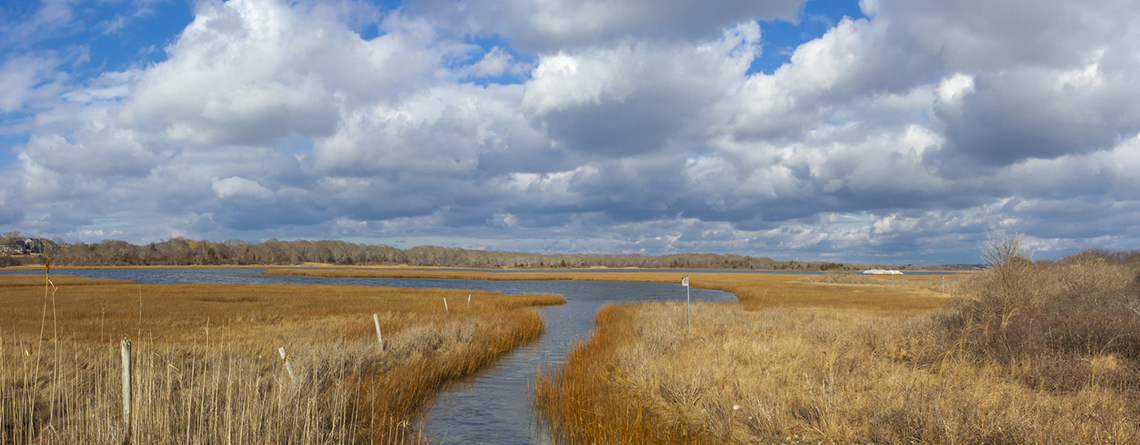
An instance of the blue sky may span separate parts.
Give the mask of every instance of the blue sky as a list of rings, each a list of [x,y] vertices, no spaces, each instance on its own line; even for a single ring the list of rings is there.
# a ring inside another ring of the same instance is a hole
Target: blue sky
[[[1140,106],[1140,5],[1130,1],[1025,1],[777,0],[758,2],[524,0],[320,1],[53,0],[8,2],[0,8],[0,228],[72,241],[124,240],[141,243],[178,236],[210,240],[335,239],[409,247],[424,244],[525,252],[644,253],[708,252],[834,261],[917,263],[974,263],[987,233],[1021,231],[1040,259],[1088,248],[1133,249],[1140,238]]]

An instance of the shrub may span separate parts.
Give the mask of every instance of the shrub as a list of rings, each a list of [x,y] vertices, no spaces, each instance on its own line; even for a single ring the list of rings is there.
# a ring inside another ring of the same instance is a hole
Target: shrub
[[[974,361],[995,363],[1005,366],[1022,382],[1036,388],[1063,391],[1077,390],[1090,385],[1105,384],[1118,389],[1140,390],[1139,375],[1123,378],[1132,369],[1140,369],[1140,298],[1137,294],[1136,265],[1099,251],[1088,251],[1068,256],[1057,262],[1032,262],[1022,249],[1020,240],[1016,236],[991,240],[984,253],[990,266],[964,287],[955,311],[941,318],[941,322],[951,333],[946,348]],[[1112,372],[1099,372],[1095,361],[1114,363]]]

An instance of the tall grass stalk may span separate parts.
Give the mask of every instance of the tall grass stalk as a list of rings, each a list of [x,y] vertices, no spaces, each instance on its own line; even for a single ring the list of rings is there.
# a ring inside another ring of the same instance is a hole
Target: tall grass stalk
[[[134,292],[123,292],[123,284],[58,286],[60,308],[51,356],[45,354],[46,303],[41,313],[39,335],[32,328],[27,285],[0,286],[5,301],[24,306],[0,308],[0,396],[0,444],[122,443],[129,429],[123,423],[118,340],[110,342],[103,331],[142,333],[132,340],[134,401],[130,429],[133,444],[238,444],[419,443],[429,441],[420,432],[423,410],[444,383],[480,368],[505,352],[538,336],[545,327],[541,316],[526,305],[559,303],[561,297],[486,295],[484,305],[443,317],[436,292],[308,286],[293,287],[143,286],[147,298],[156,300],[146,317],[146,326],[163,326],[161,331],[136,331],[129,309]],[[373,319],[361,307],[376,309],[388,335],[382,351],[372,339]],[[284,344],[297,377],[292,384],[275,352]],[[269,301],[282,310],[268,317],[259,301]],[[104,300],[107,312],[105,320],[94,315]],[[327,309],[321,299],[339,302],[339,309]],[[352,316],[336,314],[341,309],[358,311]]]

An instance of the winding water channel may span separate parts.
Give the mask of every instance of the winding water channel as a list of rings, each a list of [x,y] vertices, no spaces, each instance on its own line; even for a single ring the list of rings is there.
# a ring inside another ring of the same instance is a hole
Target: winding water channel
[[[594,314],[606,303],[629,303],[686,300],[685,288],[677,284],[589,281],[502,281],[423,279],[333,278],[272,275],[262,275],[263,269],[112,269],[108,270],[62,270],[55,273],[86,277],[128,280],[151,284],[197,283],[238,284],[316,284],[421,288],[466,289],[507,293],[545,293],[563,295],[567,301],[566,305],[538,309],[546,318],[547,330],[541,338],[507,354],[492,366],[454,383],[435,400],[425,426],[425,435],[447,444],[529,444],[550,442],[536,430],[528,394],[533,377],[544,367],[556,367],[562,363],[575,343],[588,339],[592,332]],[[692,288],[690,297],[695,301],[732,301],[736,298],[730,293]],[[678,281],[685,271],[669,271],[677,273]]]

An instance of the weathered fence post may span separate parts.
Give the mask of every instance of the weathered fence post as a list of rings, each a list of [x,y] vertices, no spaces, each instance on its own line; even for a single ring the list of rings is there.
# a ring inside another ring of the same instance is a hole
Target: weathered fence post
[[[449,315],[449,311],[446,298],[443,298],[443,300],[445,308],[445,313]]]
[[[121,341],[122,382],[123,391],[122,394],[124,431],[125,432],[123,444],[129,444],[131,437],[131,413],[132,403],[131,382],[132,378],[131,359],[131,341],[124,337]]]
[[[381,331],[378,319],[378,315],[374,312],[373,317],[376,331],[378,338],[378,342],[381,350],[383,350],[383,342],[382,338]]]
[[[295,380],[295,376],[287,355],[283,347],[279,347],[279,353],[283,361],[288,374],[291,380],[291,382]]]
[[[469,294],[467,302],[467,308],[470,309],[471,295],[472,294]]]

